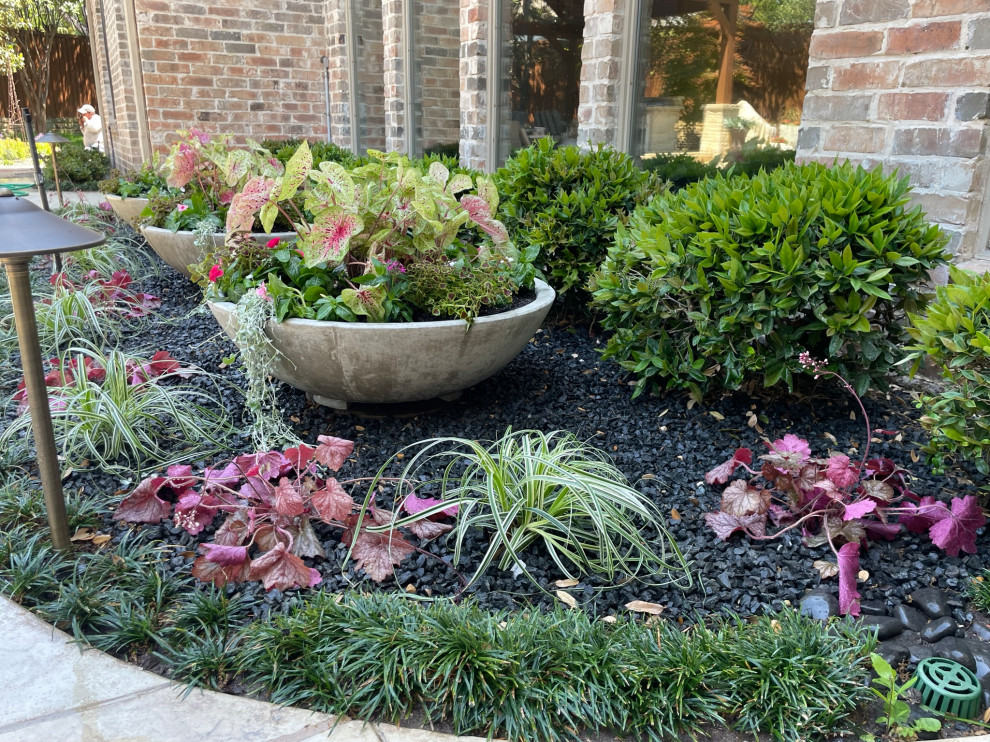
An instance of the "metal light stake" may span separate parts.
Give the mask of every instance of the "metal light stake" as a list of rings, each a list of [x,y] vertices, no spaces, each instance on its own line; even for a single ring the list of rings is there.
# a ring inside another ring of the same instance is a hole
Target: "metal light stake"
[[[14,197],[10,189],[0,189],[0,231],[4,236],[0,244],[0,261],[5,269],[10,289],[16,327],[40,474],[53,545],[57,549],[67,549],[70,544],[67,518],[59,465],[50,412],[43,362],[36,324],[29,272],[30,259],[38,254],[53,254],[89,248],[105,242],[105,236],[48,213],[25,199]]]
[[[56,153],[56,145],[69,142],[69,140],[55,133],[49,132],[38,136],[34,141],[38,143],[46,143],[50,145],[53,171],[59,205],[65,207],[57,166]]]

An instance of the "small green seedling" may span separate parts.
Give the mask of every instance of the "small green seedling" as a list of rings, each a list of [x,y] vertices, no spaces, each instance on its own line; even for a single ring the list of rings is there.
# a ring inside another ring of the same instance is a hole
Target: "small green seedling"
[[[878,677],[874,681],[871,691],[883,701],[885,714],[877,719],[877,723],[885,725],[889,734],[893,737],[909,740],[915,738],[918,732],[938,732],[941,728],[941,722],[933,718],[922,718],[909,725],[905,723],[909,719],[911,711],[909,706],[902,698],[903,694],[915,684],[917,678],[913,677],[903,684],[899,684],[897,671],[877,653],[871,653],[872,666]],[[866,742],[874,742],[874,735],[865,735],[861,738]]]

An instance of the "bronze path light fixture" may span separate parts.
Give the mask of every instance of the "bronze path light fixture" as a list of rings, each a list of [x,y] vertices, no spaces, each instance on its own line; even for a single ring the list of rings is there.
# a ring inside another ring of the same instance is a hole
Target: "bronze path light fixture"
[[[50,145],[51,151],[51,156],[54,178],[59,205],[65,207],[57,166],[56,155],[56,145],[69,142],[69,140],[55,133],[50,132],[39,135],[35,140],[36,143],[46,143]]]
[[[29,264],[32,257],[41,254],[55,254],[89,248],[104,243],[106,236],[58,217],[21,198],[15,197],[9,189],[0,189],[0,260],[4,267],[9,284],[39,468],[53,545],[57,549],[66,549],[70,546],[67,517],[50,411],[41,350],[37,330],[29,274]]]

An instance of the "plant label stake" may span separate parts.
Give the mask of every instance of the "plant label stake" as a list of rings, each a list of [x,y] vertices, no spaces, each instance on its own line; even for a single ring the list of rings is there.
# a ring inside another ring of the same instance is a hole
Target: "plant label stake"
[[[50,411],[41,350],[37,332],[29,272],[30,258],[40,254],[53,254],[89,248],[104,243],[103,235],[67,221],[45,211],[25,199],[14,197],[10,189],[0,189],[0,226],[5,238],[0,244],[0,262],[4,266],[9,283],[38,463],[53,545],[57,549],[67,549],[70,544],[66,511]]]

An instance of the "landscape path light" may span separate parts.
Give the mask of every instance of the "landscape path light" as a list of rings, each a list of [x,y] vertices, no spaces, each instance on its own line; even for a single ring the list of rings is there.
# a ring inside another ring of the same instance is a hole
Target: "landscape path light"
[[[70,545],[67,518],[59,465],[51,418],[40,343],[38,338],[28,265],[35,255],[55,254],[89,248],[105,242],[105,236],[56,216],[21,198],[15,197],[9,189],[0,189],[0,261],[5,269],[10,291],[39,469],[53,545],[57,549],[66,549]]]
[[[56,145],[70,142],[69,140],[55,133],[50,132],[39,135],[34,141],[38,143],[45,143],[50,144],[53,173],[59,205],[65,207],[57,166],[56,153]]]

